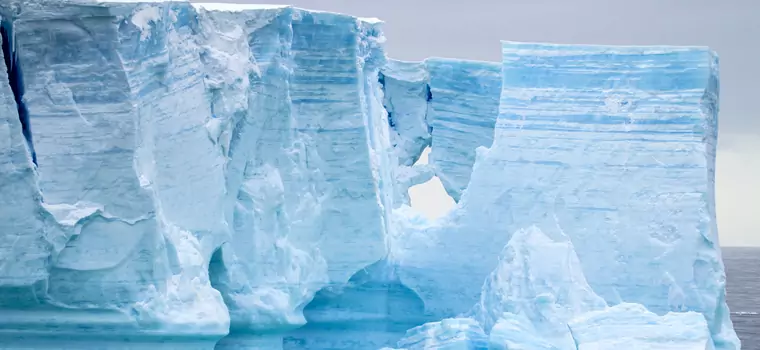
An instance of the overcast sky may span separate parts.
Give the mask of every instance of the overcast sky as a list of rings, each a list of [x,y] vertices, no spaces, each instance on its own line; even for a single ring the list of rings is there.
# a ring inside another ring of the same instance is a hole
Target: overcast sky
[[[706,45],[717,51],[720,56],[721,72],[721,107],[717,181],[718,221],[722,246],[760,245],[760,162],[760,34],[760,0],[451,0],[292,0],[288,3],[303,8],[340,12],[365,17],[377,17],[385,21],[386,49],[390,57],[407,60],[419,60],[432,56],[500,61],[500,40],[533,41],[576,44],[671,45]],[[439,200],[430,200],[426,205],[436,206]],[[273,3],[249,0],[250,3]]]

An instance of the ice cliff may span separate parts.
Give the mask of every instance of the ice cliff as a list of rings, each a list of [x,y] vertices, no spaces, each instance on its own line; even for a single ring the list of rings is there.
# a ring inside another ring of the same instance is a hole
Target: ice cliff
[[[704,48],[567,46],[504,43],[501,64],[434,58],[419,63],[386,59],[381,21],[283,6],[150,2],[15,0],[1,3],[3,64],[0,74],[0,146],[0,348],[153,349],[376,349],[388,346],[407,348],[595,349],[627,339],[642,349],[664,339],[689,349],[739,349],[724,300],[724,277],[715,224],[713,179],[717,130],[718,71],[716,55]],[[437,175],[458,206],[443,219],[429,223],[409,207],[408,188]],[[414,165],[426,147],[432,149],[428,166]],[[595,327],[609,327],[604,335],[589,331]],[[668,326],[651,333],[652,323]]]
[[[481,295],[475,288],[493,269],[496,258],[513,233],[534,225],[552,240],[572,242],[588,284],[608,305],[635,302],[660,315],[672,311],[696,311],[704,314],[717,348],[738,348],[725,303],[725,277],[718,245],[714,204],[714,173],[718,102],[718,77],[717,58],[709,49],[685,47],[619,47],[503,43],[502,81],[499,111],[491,148],[479,148],[470,181],[457,207],[447,217],[426,224],[406,210],[397,211],[413,220],[400,244],[404,248],[397,253],[400,280],[420,294],[432,318],[441,318],[466,312]]]
[[[387,196],[383,196],[381,176],[388,171],[390,149],[377,75],[385,60],[381,45],[383,39],[377,21],[284,7],[235,7],[182,3],[121,4],[65,3],[51,1],[13,4],[2,7],[11,74],[23,75],[23,98],[17,110],[12,98],[21,94],[3,90],[5,131],[12,141],[3,148],[4,208],[15,211],[3,232],[2,272],[3,324],[11,343],[39,333],[51,336],[85,336],[79,329],[92,328],[88,333],[134,336],[133,342],[148,343],[162,336],[204,337],[212,344],[227,334],[280,334],[305,324],[302,309],[320,288],[345,284],[354,273],[386,256]],[[22,124],[36,127],[26,148],[20,129]],[[30,160],[31,144],[37,156],[35,169]]]

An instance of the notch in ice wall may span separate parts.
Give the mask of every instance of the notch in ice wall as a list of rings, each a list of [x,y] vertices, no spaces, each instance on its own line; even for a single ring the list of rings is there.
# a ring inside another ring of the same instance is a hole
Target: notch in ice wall
[[[704,313],[718,349],[738,349],[738,341],[731,325],[725,301],[725,280],[715,222],[714,197],[714,172],[718,101],[718,58],[707,48],[675,47],[613,47],[504,43],[501,98],[493,146],[478,152],[470,182],[456,210],[445,221],[434,226],[416,227],[408,236],[406,249],[399,252],[401,280],[423,296],[428,311],[443,319],[466,311],[478,296],[477,286],[493,267],[493,263],[512,232],[534,225],[554,240],[572,239],[590,286],[609,303],[636,302],[657,313],[691,310]],[[460,276],[454,283],[450,276]]]
[[[380,75],[385,97],[384,104],[389,114],[392,141],[399,159],[400,166],[397,170],[398,196],[404,201],[407,189],[412,186],[427,181],[429,171],[439,177],[447,193],[457,202],[467,185],[475,162],[475,148],[492,144],[494,127],[497,115],[501,82],[500,73],[501,65],[497,63],[438,58],[431,58],[421,62],[389,60]],[[428,167],[413,167],[427,145],[431,147]]]
[[[493,132],[498,111],[501,82],[500,76],[501,65],[497,63],[434,58],[424,61],[429,74],[430,112],[426,118],[431,130],[432,143],[429,161],[434,167],[446,190],[453,199],[458,202],[463,192],[467,187],[475,160],[475,152],[478,147],[489,147],[493,141]]]
[[[383,105],[388,115],[391,142],[395,149],[400,165],[405,166],[412,166],[418,159],[425,148],[430,145],[431,137],[427,117],[429,110],[429,97],[428,72],[423,62],[415,62],[401,61],[389,59],[381,71],[379,77],[379,81],[383,90],[384,101]]]
[[[321,237],[311,238],[322,243],[321,248],[328,258],[332,284],[322,289],[304,309],[307,324],[286,338],[285,349],[358,347],[365,348],[379,347],[395,342],[412,323],[400,318],[409,309],[421,309],[420,300],[396,280],[385,256],[391,243],[387,236],[394,228],[390,217],[394,204],[394,181],[392,174],[396,161],[388,134],[388,117],[384,109],[378,70],[386,62],[382,46],[384,39],[380,22],[341,15],[303,11],[300,18],[294,22],[294,62],[293,107],[296,112],[298,131],[310,135],[319,153],[307,162],[325,177],[329,191],[320,204],[324,207]]]

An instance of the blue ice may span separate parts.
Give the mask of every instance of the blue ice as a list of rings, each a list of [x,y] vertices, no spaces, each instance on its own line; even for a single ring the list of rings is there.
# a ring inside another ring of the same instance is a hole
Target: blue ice
[[[154,2],[15,0],[0,3],[3,42],[0,93],[0,344],[7,349],[487,349],[594,349],[634,344],[641,350],[667,340],[676,349],[740,349],[725,302],[725,281],[715,220],[714,176],[718,110],[718,60],[712,50],[696,47],[632,47],[502,43],[503,61],[494,63],[435,58],[416,63],[387,59],[382,21],[284,6]],[[408,189],[437,175],[458,205],[447,215],[431,222],[409,205]],[[414,165],[426,147],[432,148],[429,165]]]

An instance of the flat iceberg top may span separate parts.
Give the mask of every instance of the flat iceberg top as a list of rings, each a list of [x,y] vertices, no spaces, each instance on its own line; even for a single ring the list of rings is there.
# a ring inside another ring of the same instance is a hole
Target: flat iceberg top
[[[484,61],[480,60],[463,59],[453,58],[435,57],[432,57],[425,59],[424,63],[431,64],[444,63],[451,64],[455,64],[466,67],[479,66],[489,66],[500,69],[502,64],[501,62]]]
[[[381,20],[381,19],[373,17],[358,17],[358,20],[365,22],[369,24],[381,24],[385,22]]]
[[[709,47],[703,46],[680,46],[658,45],[630,45],[620,46],[616,45],[574,44],[560,44],[542,43],[502,41],[502,46],[505,50],[508,49],[530,52],[531,55],[540,56],[548,55],[553,56],[572,56],[581,53],[633,54],[646,54],[646,55],[693,51],[702,51],[717,55]]]
[[[298,8],[290,5],[278,4],[219,3],[211,2],[191,2],[187,0],[37,0],[33,1],[25,0],[10,0],[0,3],[0,12],[14,16],[23,15],[25,19],[40,19],[79,17],[96,17],[102,15],[97,8],[107,8],[116,9],[119,14],[128,15],[122,12],[142,5],[151,6],[149,5],[167,4],[192,7],[197,11],[236,13],[254,12],[287,9],[293,9],[302,15],[309,15],[317,23],[328,23],[343,20],[358,21],[372,25],[384,23],[378,18],[365,18],[334,12]]]
[[[250,4],[228,3],[192,3],[192,6],[198,9],[203,9],[209,11],[234,12],[239,12],[253,10],[260,10],[277,9],[288,8],[292,6],[286,5],[260,4]]]
[[[264,4],[232,3],[197,3],[193,2],[192,5],[197,8],[203,8],[208,10],[223,11],[239,11],[250,10],[271,9],[291,7],[290,5]],[[73,0],[79,3],[117,3],[115,4],[124,3],[145,3],[145,4],[170,2],[179,3],[188,3],[190,0]]]

